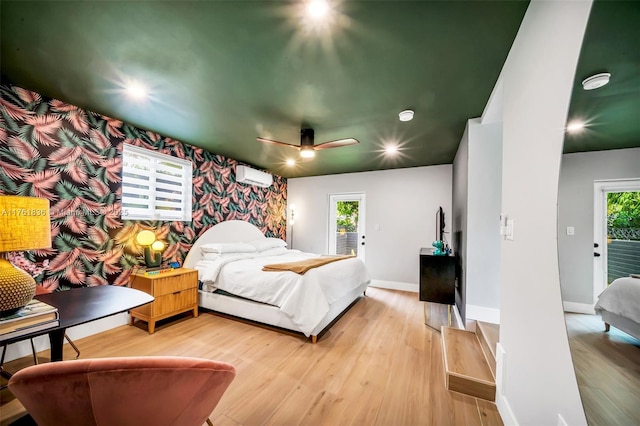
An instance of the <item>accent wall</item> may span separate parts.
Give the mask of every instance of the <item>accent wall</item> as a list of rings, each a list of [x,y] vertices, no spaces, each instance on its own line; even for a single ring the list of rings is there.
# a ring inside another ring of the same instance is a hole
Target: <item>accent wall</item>
[[[285,178],[274,176],[274,182],[268,189],[236,183],[235,176],[236,161],[184,143],[54,99],[48,99],[37,93],[14,86],[0,85],[0,194],[42,197],[50,201],[52,248],[12,254],[11,260],[33,274],[38,284],[52,290],[83,286],[108,285],[126,285],[132,269],[142,264],[141,248],[134,242],[136,233],[143,229],[152,229],[167,246],[163,254],[163,261],[182,261],[195,239],[210,227],[222,221],[238,219],[253,223],[267,236],[285,238],[287,182]],[[191,222],[173,221],[134,221],[121,217],[121,153],[124,142],[191,161],[193,165],[193,218]]]

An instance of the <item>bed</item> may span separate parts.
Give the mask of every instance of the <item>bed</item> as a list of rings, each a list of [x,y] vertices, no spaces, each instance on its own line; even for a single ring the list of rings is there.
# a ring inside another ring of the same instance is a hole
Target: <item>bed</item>
[[[624,332],[640,340],[640,275],[633,275],[616,279],[601,293],[595,306],[595,310],[601,317],[605,324],[605,330],[609,331],[611,325]]]
[[[198,269],[200,282],[199,306],[216,312],[302,334],[310,338],[314,344],[320,335],[327,329],[363,295],[370,282],[369,274],[363,262],[355,257],[333,262],[310,270],[302,275],[287,271],[269,272],[262,271],[262,266],[289,262],[294,262],[319,256],[285,248],[282,240],[265,237],[258,228],[248,222],[233,220],[220,223],[206,231],[193,245],[184,262],[184,267]],[[249,244],[264,250],[252,252],[242,250]]]

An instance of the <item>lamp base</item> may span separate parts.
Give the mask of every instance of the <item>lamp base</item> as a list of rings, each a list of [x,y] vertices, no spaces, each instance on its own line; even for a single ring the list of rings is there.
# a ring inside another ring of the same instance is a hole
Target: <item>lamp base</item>
[[[159,252],[152,252],[152,251],[149,246],[148,246],[144,248],[144,253],[145,263],[147,267],[159,267],[162,261],[162,254]]]
[[[21,270],[16,268],[6,259],[0,257],[0,316],[3,317],[13,314],[30,302],[35,295],[36,287],[35,281],[31,275]]]

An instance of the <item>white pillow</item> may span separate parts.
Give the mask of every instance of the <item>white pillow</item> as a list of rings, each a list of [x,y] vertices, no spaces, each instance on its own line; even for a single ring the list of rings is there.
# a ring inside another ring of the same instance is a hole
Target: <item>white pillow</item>
[[[204,252],[203,253],[202,259],[207,260],[215,260],[219,258],[220,258],[220,254],[216,253]]]
[[[261,252],[270,249],[275,248],[286,247],[287,243],[283,240],[278,238],[268,237],[251,241],[247,244],[251,244],[257,251]]]
[[[201,247],[201,251],[204,253],[246,253],[257,252],[256,248],[252,245],[247,243],[213,243],[203,244]]]

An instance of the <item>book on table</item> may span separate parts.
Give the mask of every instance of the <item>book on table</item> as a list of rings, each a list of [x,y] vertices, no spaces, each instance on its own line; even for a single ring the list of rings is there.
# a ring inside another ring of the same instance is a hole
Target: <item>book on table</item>
[[[40,331],[51,329],[59,326],[59,319],[50,320],[29,325],[18,328],[12,331],[0,333],[0,341],[4,341],[18,337],[26,335]]]
[[[0,317],[0,337],[6,338],[5,334],[13,332],[19,329],[23,329],[42,324],[49,323],[58,321],[58,312],[57,308],[36,299],[32,299],[27,305],[19,310],[15,313],[6,317]]]

